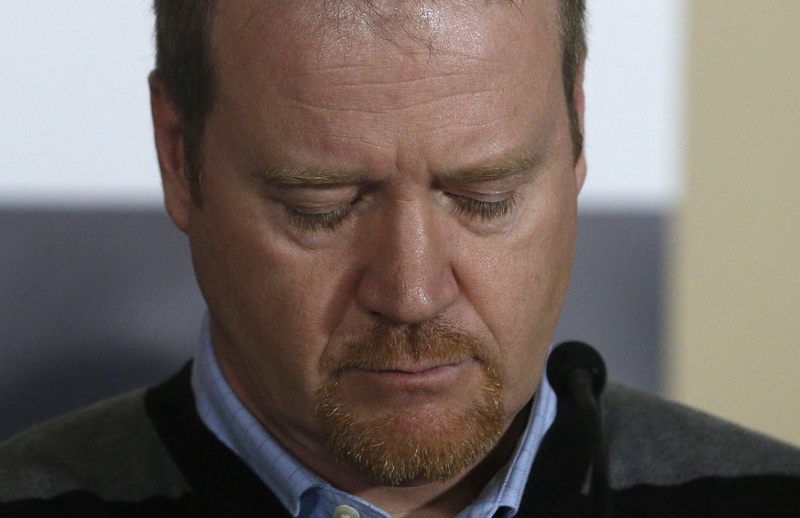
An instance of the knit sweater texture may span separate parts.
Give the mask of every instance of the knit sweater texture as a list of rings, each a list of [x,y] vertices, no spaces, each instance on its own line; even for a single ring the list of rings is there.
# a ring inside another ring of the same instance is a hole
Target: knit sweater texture
[[[0,517],[104,517],[165,516],[286,517],[290,516],[260,479],[204,426],[195,409],[188,366],[160,386],[116,398],[34,428],[15,437],[0,446]],[[699,412],[611,383],[602,396],[603,425],[609,453],[609,477],[614,517],[771,517],[800,516],[800,450]],[[589,517],[592,511],[585,484],[590,467],[588,442],[575,409],[567,402],[559,401],[556,421],[545,436],[533,464],[518,517]]]

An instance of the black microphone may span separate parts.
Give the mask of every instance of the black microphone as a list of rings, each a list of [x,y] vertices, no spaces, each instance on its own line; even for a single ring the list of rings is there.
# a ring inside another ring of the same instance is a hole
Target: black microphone
[[[606,382],[606,368],[601,356],[594,348],[582,342],[570,341],[561,344],[554,348],[549,357],[546,369],[548,379],[558,398],[572,402],[577,407],[589,441],[589,449],[591,453],[591,498],[593,515],[597,517],[611,517],[611,497],[608,485],[608,461],[602,426],[599,398]]]

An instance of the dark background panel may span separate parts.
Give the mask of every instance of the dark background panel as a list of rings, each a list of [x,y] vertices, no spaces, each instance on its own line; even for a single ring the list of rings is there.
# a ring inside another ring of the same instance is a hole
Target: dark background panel
[[[610,378],[653,393],[663,393],[664,352],[662,338],[664,283],[664,243],[668,218],[658,212],[586,212],[580,214],[576,252],[571,285],[554,338],[555,343],[569,338],[583,340],[595,346],[603,355],[607,365]]]
[[[116,394],[160,381],[191,357],[205,306],[195,284],[186,240],[161,211],[75,210],[5,210],[0,210],[0,440],[32,424]],[[657,213],[590,213],[581,213],[575,266],[569,295],[556,335],[556,340],[576,338],[595,344],[606,357],[611,377],[655,393],[661,390],[661,328],[662,262],[664,217]]]

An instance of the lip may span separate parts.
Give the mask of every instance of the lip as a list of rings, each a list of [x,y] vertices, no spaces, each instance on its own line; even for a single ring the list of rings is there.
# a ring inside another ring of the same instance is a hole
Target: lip
[[[459,378],[468,368],[474,362],[469,358],[456,363],[435,365],[423,365],[398,366],[391,369],[372,370],[356,368],[350,369],[344,374],[350,374],[370,385],[405,390],[430,390],[440,387],[451,386],[458,382]]]

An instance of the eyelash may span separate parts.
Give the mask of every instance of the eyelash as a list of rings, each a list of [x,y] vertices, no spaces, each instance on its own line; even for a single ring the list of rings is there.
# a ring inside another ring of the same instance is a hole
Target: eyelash
[[[450,194],[450,196],[456,203],[456,210],[459,214],[474,218],[478,218],[483,222],[504,217],[515,207],[517,197],[516,193],[505,199],[493,202],[487,202],[464,196]],[[355,202],[354,200],[329,212],[321,213],[305,213],[287,207],[288,216],[294,224],[303,230],[314,232],[324,231],[329,232],[334,230],[341,225],[349,214]]]
[[[466,216],[478,218],[483,222],[504,217],[513,209],[516,203],[516,192],[509,197],[495,202],[487,202],[468,197],[457,195],[450,195],[457,203],[456,208],[457,212]]]
[[[354,202],[350,202],[329,212],[321,213],[305,213],[287,207],[287,211],[290,219],[294,224],[303,230],[312,232],[325,231],[329,232],[334,230],[341,225],[350,212]]]

